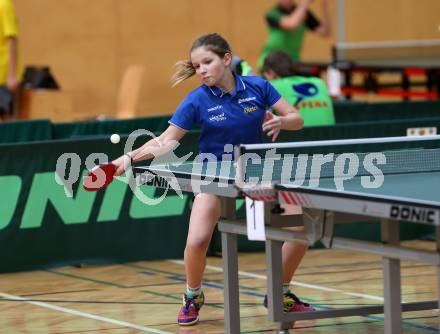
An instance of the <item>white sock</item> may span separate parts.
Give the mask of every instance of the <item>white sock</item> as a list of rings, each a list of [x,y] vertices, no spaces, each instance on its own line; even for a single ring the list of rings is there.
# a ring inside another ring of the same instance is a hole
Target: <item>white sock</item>
[[[291,292],[290,291],[290,282],[288,283],[283,283],[283,293]]]
[[[195,288],[191,287],[188,285],[187,284],[186,294],[192,297],[198,295],[200,295],[202,291],[202,290],[201,286]]]

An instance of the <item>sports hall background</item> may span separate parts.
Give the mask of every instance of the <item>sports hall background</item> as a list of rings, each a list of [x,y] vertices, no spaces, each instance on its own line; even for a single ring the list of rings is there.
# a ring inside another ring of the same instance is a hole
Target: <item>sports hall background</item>
[[[189,90],[198,84],[197,80],[191,80],[171,90],[169,79],[172,73],[172,67],[177,60],[186,58],[193,39],[206,32],[219,32],[227,38],[236,54],[245,59],[255,68],[258,55],[267,36],[266,24],[264,18],[265,13],[275,2],[270,0],[220,0],[216,1],[194,0],[92,0],[41,0],[35,1],[15,0],[20,30],[20,50],[24,64],[49,65],[62,89],[55,102],[45,101],[47,110],[57,108],[64,112],[57,117],[61,120],[78,120],[100,115],[115,115],[117,96],[123,75],[128,66],[138,63],[145,66],[138,104],[138,115],[172,114],[179,103]],[[440,2],[436,0],[350,0],[340,1],[334,0],[330,2],[333,28],[331,39],[322,39],[311,34],[307,34],[302,55],[302,60],[331,60],[330,47],[338,40],[337,22],[345,23],[345,42],[433,39],[440,37],[439,24]],[[320,1],[314,1],[312,9],[320,17]],[[338,3],[346,3],[342,9],[343,15],[338,14]]]

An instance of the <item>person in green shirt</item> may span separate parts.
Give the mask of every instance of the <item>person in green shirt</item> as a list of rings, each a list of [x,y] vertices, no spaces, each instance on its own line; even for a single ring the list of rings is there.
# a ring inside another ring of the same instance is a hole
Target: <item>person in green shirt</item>
[[[313,0],[303,0],[297,5],[294,0],[277,0],[277,5],[268,11],[266,15],[266,20],[269,31],[269,36],[260,54],[257,68],[261,69],[267,55],[274,51],[283,51],[287,52],[293,61],[299,61],[301,49],[303,42],[304,34],[307,29],[312,31],[323,37],[329,37],[331,32],[328,0],[322,0],[322,19],[318,20],[315,15],[311,12],[309,8]]]
[[[276,51],[268,55],[263,64],[262,71],[264,76],[287,101],[298,110],[304,120],[304,126],[311,126],[334,125],[335,119],[332,100],[329,95],[328,90],[323,80],[317,77],[305,77],[295,75],[294,63],[286,52]]]

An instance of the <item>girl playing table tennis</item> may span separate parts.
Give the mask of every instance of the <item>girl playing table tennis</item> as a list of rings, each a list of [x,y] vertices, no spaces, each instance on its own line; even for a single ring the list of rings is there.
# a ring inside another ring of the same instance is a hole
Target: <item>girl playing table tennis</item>
[[[201,80],[201,86],[189,93],[177,109],[169,122],[169,127],[158,137],[149,141],[139,148],[113,161],[117,168],[115,176],[123,174],[129,162],[144,160],[152,157],[164,148],[172,149],[171,143],[178,141],[196,124],[200,125],[201,131],[199,142],[200,153],[211,153],[220,160],[225,151],[225,146],[252,143],[261,143],[265,132],[274,142],[281,129],[290,130],[300,130],[304,121],[294,108],[263,78],[250,76],[244,77],[233,74],[230,67],[232,59],[231,49],[227,41],[216,33],[202,36],[195,40],[189,52],[190,60],[179,62],[177,71],[172,80],[177,84],[195,75]],[[178,323],[183,326],[197,323],[199,319],[199,312],[204,303],[204,295],[202,289],[202,279],[205,267],[207,250],[216,224],[220,216],[220,200],[216,195],[201,193],[195,197],[190,218],[188,235],[184,254],[184,258],[187,286],[183,298],[183,304],[178,315]],[[314,310],[311,306],[300,301],[289,289],[289,283],[307,248],[304,244],[284,243],[283,250],[284,311],[289,312]],[[274,109],[279,116],[265,112],[270,108]]]

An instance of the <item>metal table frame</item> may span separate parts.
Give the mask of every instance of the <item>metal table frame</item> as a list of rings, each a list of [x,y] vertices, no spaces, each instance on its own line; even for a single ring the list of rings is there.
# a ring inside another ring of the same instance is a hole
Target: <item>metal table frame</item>
[[[272,213],[273,203],[269,202],[265,204],[266,236],[266,262],[268,274],[267,287],[269,320],[277,323],[280,333],[287,333],[297,320],[316,319],[385,313],[385,334],[401,333],[401,312],[406,311],[414,311],[440,308],[439,300],[408,303],[401,304],[400,261],[404,259],[425,262],[437,266],[437,285],[440,292],[440,229],[436,225],[436,235],[437,251],[433,252],[400,246],[399,229],[399,221],[390,219],[381,219],[381,243],[365,241],[347,238],[334,237],[333,230],[335,223],[346,223],[368,219],[368,217],[314,209],[304,209],[303,215],[293,216],[283,216]],[[320,239],[326,247],[365,252],[383,257],[384,281],[384,304],[368,306],[322,310],[289,314],[282,311],[282,269],[281,250],[283,241],[304,241],[311,244]],[[237,235],[247,235],[245,221],[236,219],[234,198],[222,198],[222,219],[218,226],[221,235],[224,266],[225,333],[235,334],[240,332]],[[293,232],[282,227],[302,224],[306,227],[304,232]]]

